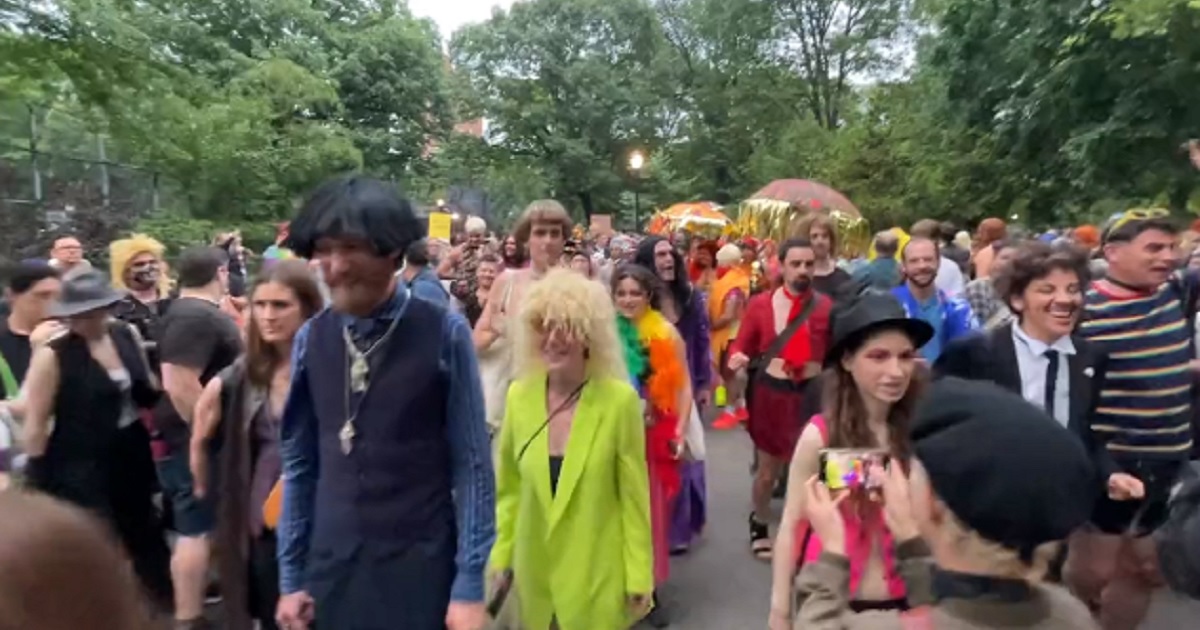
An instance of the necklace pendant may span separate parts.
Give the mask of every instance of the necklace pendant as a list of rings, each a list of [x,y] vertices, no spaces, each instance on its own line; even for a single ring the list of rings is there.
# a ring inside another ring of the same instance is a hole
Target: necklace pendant
[[[353,449],[353,443],[356,433],[354,426],[353,421],[348,419],[340,430],[338,435],[341,445],[341,449],[344,455],[349,455]]]
[[[367,390],[369,379],[369,366],[365,356],[356,353],[352,362],[350,372],[351,388],[353,392],[361,394]]]

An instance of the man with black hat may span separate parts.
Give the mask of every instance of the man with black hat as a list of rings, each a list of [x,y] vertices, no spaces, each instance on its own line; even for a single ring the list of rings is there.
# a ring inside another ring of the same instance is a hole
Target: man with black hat
[[[1030,630],[1088,629],[1097,627],[1086,606],[1059,587],[1036,584],[1061,540],[1089,518],[1097,475],[1087,452],[1073,435],[1022,398],[989,384],[946,378],[934,385],[917,411],[912,428],[913,454],[906,477],[901,462],[894,461],[884,476],[885,521],[896,542],[895,556],[910,569],[902,570],[910,609],[906,614],[916,625],[944,630],[967,630],[985,628],[1020,628]],[[870,616],[855,614],[849,607],[849,565],[839,497],[834,498],[816,476],[807,485],[806,516],[825,547],[818,561],[805,565],[799,576],[800,585],[825,606],[806,605],[799,627],[816,630],[878,627]],[[924,557],[932,558],[933,572],[918,570],[912,565]]]
[[[469,326],[461,316],[413,295],[395,276],[407,248],[424,236],[424,227],[405,198],[385,182],[354,176],[329,181],[314,192],[291,225],[290,245],[301,257],[318,259],[331,293],[331,307],[305,323],[294,340],[291,392],[282,418],[283,506],[278,530],[281,592],[277,618],[284,630],[329,629],[481,630],[487,620],[484,598],[484,568],[494,537],[494,484],[481,384]]]

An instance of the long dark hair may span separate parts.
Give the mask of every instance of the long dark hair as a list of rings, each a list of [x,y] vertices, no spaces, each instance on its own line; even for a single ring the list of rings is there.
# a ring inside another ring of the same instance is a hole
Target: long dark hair
[[[828,447],[853,449],[872,448],[876,440],[867,423],[867,413],[861,394],[852,374],[843,367],[843,359],[861,349],[870,339],[889,328],[882,327],[861,336],[828,366],[821,376],[824,388],[822,396],[823,404],[823,413],[828,431]],[[906,462],[911,454],[910,426],[917,402],[926,388],[928,378],[925,370],[919,365],[914,368],[914,372],[904,396],[890,407],[887,420],[890,443],[886,446],[892,457]]]
[[[315,276],[309,269],[306,263],[300,260],[284,260],[276,263],[268,268],[257,278],[254,288],[250,293],[251,299],[258,287],[271,283],[277,283],[287,287],[293,292],[299,304],[303,320],[307,320],[317,313],[323,306],[324,302]],[[268,387],[276,368],[290,358],[275,346],[264,342],[251,308],[251,314],[247,326],[246,377],[256,387]]]
[[[631,279],[638,283],[647,293],[649,306],[655,310],[661,310],[662,296],[665,286],[654,271],[638,264],[626,263],[618,267],[613,273],[611,279],[611,290],[615,298],[616,289],[622,280]]]
[[[501,241],[499,249],[499,255],[506,269],[521,269],[528,261],[527,248],[527,244],[520,241],[515,233],[507,236]],[[511,255],[508,254],[506,244],[509,238],[513,240],[515,247],[515,252]]]
[[[675,307],[679,315],[685,314],[692,307],[691,300],[693,290],[688,275],[688,270],[682,257],[672,245],[671,254],[674,261],[675,277],[671,282],[665,284],[675,302]],[[659,242],[669,242],[665,238],[657,236],[651,236],[644,239],[639,243],[634,256],[634,262],[648,269],[657,277],[654,250]]]

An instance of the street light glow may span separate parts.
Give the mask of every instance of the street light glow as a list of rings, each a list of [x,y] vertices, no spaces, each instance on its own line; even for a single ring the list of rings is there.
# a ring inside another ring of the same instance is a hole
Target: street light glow
[[[639,151],[634,151],[629,158],[629,166],[631,170],[638,171],[644,166],[645,158],[643,154]]]
[[[436,203],[439,208],[444,207],[445,203],[446,202],[442,199],[437,199]]]
[[[456,212],[452,214],[452,220],[457,221],[460,219],[460,214]]]

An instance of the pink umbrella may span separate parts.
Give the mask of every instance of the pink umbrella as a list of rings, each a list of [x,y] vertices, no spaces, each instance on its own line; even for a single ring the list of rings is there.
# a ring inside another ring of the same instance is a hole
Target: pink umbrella
[[[859,210],[842,194],[826,185],[808,180],[794,179],[781,179],[772,182],[752,195],[749,199],[768,199],[786,202],[795,207],[827,212],[838,211],[855,218],[861,217]]]

